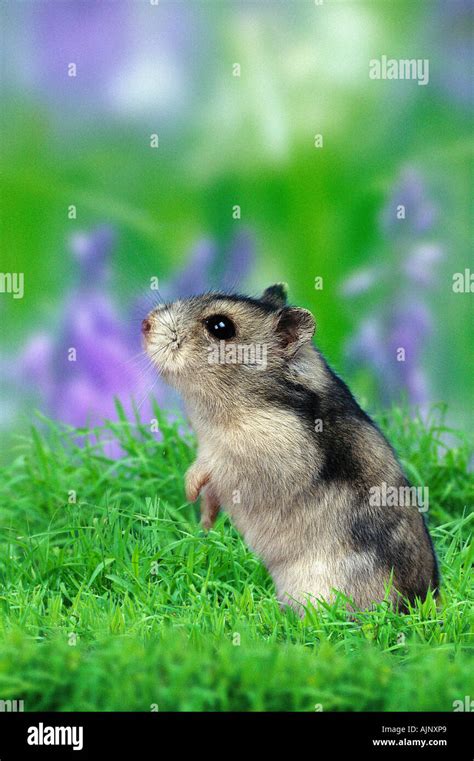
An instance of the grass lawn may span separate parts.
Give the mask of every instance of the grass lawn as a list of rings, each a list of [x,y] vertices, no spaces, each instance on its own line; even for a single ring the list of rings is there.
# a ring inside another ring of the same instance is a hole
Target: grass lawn
[[[451,450],[443,452],[439,442],[444,430],[441,412],[434,410],[431,425],[411,420],[396,408],[379,422],[391,439],[413,484],[429,486],[429,525],[439,555],[443,580],[439,606],[430,599],[417,605],[406,615],[397,615],[383,604],[348,621],[342,602],[310,610],[303,621],[290,611],[280,611],[268,573],[222,514],[207,537],[199,527],[197,507],[185,503],[182,476],[194,457],[194,441],[159,416],[162,442],[154,440],[147,427],[122,419],[102,430],[120,440],[125,456],[115,463],[106,458],[100,445],[84,442],[86,431],[65,431],[43,419],[17,447],[14,461],[0,473],[0,699],[24,700],[25,710],[350,710],[453,710],[453,702],[474,694],[472,650],[472,475],[467,472],[469,444],[454,432]]]

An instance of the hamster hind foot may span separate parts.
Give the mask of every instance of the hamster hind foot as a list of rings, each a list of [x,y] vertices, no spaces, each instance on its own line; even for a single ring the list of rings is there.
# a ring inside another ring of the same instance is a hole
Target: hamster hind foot
[[[218,499],[210,484],[208,485],[203,494],[201,500],[201,525],[206,532],[212,528],[219,512],[220,506]]]
[[[194,462],[187,471],[185,477],[185,492],[187,501],[191,502],[195,502],[199,496],[200,492],[209,481],[211,476],[210,473],[202,468],[199,462]]]
[[[201,508],[201,523],[204,530],[208,531],[213,527],[220,508],[220,503],[214,491],[209,483],[211,476],[207,470],[203,469],[197,460],[187,471],[185,479],[185,484],[186,499],[190,502],[195,502],[202,491]]]

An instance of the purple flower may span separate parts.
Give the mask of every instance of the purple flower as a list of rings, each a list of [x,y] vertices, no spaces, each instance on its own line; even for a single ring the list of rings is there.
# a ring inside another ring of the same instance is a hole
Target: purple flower
[[[366,292],[377,285],[381,291],[380,306],[362,319],[355,333],[346,346],[347,356],[352,362],[372,369],[378,382],[381,397],[387,402],[397,398],[402,390],[406,393],[410,402],[423,405],[429,399],[430,391],[428,379],[422,365],[423,351],[432,329],[431,313],[425,301],[426,291],[436,283],[435,267],[444,256],[440,245],[424,239],[424,235],[431,231],[436,217],[435,207],[427,196],[421,175],[414,168],[408,168],[403,173],[381,214],[382,227],[395,252],[386,267],[379,266],[356,272],[343,283],[341,291],[346,297],[353,297]],[[397,215],[402,208],[406,218],[397,219]]]
[[[73,235],[70,246],[78,263],[76,282],[60,307],[59,330],[51,334],[43,331],[31,337],[16,363],[17,375],[29,380],[37,391],[47,414],[75,427],[100,425],[105,419],[116,419],[115,398],[120,399],[128,415],[133,413],[133,402],[141,398],[151,386],[150,378],[131,360],[132,354],[127,331],[107,287],[111,254],[115,236],[109,227],[100,227],[89,234]],[[146,411],[150,414],[150,406]]]
[[[474,83],[472,75],[472,56],[473,52],[472,33],[474,18],[474,7],[471,0],[437,0],[435,7],[430,10],[430,23],[434,28],[434,34],[438,56],[437,77],[433,82],[443,90],[442,94],[461,106],[470,107],[474,100]]]
[[[212,240],[202,239],[193,249],[187,266],[172,279],[160,289],[163,299],[167,301],[172,300],[178,297],[187,297],[194,294],[202,293],[209,288],[210,272],[217,255],[217,246]]]
[[[54,0],[43,0],[33,11],[33,31],[36,39],[33,48],[36,54],[35,69],[38,79],[38,85],[46,92],[55,94],[59,91],[64,92],[74,86],[74,96],[83,96],[88,103],[96,101],[98,94],[106,92],[111,75],[125,59],[129,45],[130,4],[119,0],[113,3],[96,0],[82,0],[78,2],[58,2]],[[69,77],[67,67],[72,63],[76,65],[76,77]]]
[[[381,226],[389,237],[415,235],[422,234],[428,231],[435,223],[437,214],[435,205],[426,197],[423,179],[419,173],[412,167],[408,167],[403,172],[388,201],[381,214]]]
[[[144,355],[141,366],[136,356],[140,348],[140,334],[137,321],[132,332],[120,312],[110,291],[111,257],[116,238],[114,231],[109,226],[101,226],[89,233],[78,233],[71,237],[71,249],[77,264],[76,281],[60,308],[56,323],[60,328],[50,332],[44,329],[31,336],[17,358],[9,364],[9,382],[16,385],[21,382],[36,395],[44,411],[51,416],[75,427],[100,426],[105,419],[116,420],[115,398],[119,399],[130,418],[137,403],[143,423],[153,420],[152,397],[162,406],[168,405],[172,396]],[[185,268],[162,288],[168,299],[209,290],[230,279],[245,279],[252,261],[252,241],[247,232],[235,238],[227,252],[220,257],[217,246],[211,241],[203,240],[196,245]],[[118,457],[122,453],[113,442],[106,450],[109,456]],[[148,304],[143,306],[142,317],[150,309]]]
[[[421,301],[417,303],[413,300],[403,304],[399,304],[394,307],[390,315],[386,331],[387,343],[386,348],[388,356],[391,360],[391,371],[386,378],[392,387],[390,397],[395,397],[399,389],[405,389],[409,400],[415,404],[421,404],[427,401],[428,385],[426,376],[420,365],[420,357],[425,342],[431,332],[432,320],[428,309]]]
[[[105,225],[96,229],[93,234],[81,232],[73,233],[70,238],[70,246],[75,259],[80,265],[79,275],[86,282],[99,276],[103,282],[109,276],[109,255],[116,241],[116,236],[114,230],[110,227]]]
[[[342,295],[349,297],[359,296],[369,291],[376,283],[380,279],[381,273],[380,268],[375,267],[362,269],[355,272],[345,280],[341,288]]]
[[[250,232],[244,229],[235,235],[226,249],[221,252],[213,240],[203,239],[196,244],[192,250],[186,266],[173,277],[160,286],[158,297],[165,301],[171,301],[177,298],[200,294],[210,290],[236,291],[241,288],[254,262],[255,246],[253,238]],[[133,310],[135,314],[143,315],[150,310],[150,304],[149,293],[140,295],[136,302]]]
[[[241,286],[242,280],[242,274],[249,272],[255,257],[255,246],[253,237],[248,230],[244,229],[235,235],[231,243],[226,256],[223,259],[223,267],[218,279],[218,287],[226,291],[235,292]]]
[[[95,119],[105,111],[128,119],[149,115],[158,116],[162,131],[167,119],[173,119],[188,107],[195,90],[191,85],[207,49],[205,45],[196,46],[196,39],[205,40],[205,29],[198,12],[180,3],[154,5],[148,1],[140,3],[121,0],[43,0],[29,11],[26,19],[18,8],[19,18],[16,23],[19,28],[26,23],[30,26],[31,43],[17,64],[23,71],[23,78],[54,108],[60,107],[62,121],[80,112],[81,120],[73,119],[78,129],[89,119]]]
[[[414,284],[425,288],[434,284],[436,279],[435,266],[443,257],[443,252],[440,244],[425,243],[417,244],[402,263],[402,269],[405,274]]]
[[[372,316],[362,321],[356,334],[348,343],[347,348],[347,354],[350,360],[357,363],[369,364],[376,368],[380,374],[385,370],[386,362],[384,347],[384,342],[380,320]]]

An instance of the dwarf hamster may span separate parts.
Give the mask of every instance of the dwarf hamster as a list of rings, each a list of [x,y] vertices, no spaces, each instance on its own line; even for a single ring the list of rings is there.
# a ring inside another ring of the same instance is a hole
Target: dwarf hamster
[[[191,502],[203,494],[202,517],[205,528],[211,527],[220,507],[226,511],[252,550],[260,556],[274,580],[278,599],[301,612],[308,601],[332,600],[339,589],[360,609],[383,600],[389,587],[389,599],[398,606],[402,597],[411,601],[438,587],[438,570],[433,546],[423,518],[416,506],[378,504],[372,499],[373,489],[406,491],[409,485],[390,445],[370,417],[358,405],[345,383],[331,370],[321,353],[312,344],[316,321],[308,310],[287,305],[286,287],[279,283],[266,289],[260,298],[212,292],[156,307],[141,324],[146,351],[164,379],[181,393],[198,441],[198,457],[186,474],[186,495]]]

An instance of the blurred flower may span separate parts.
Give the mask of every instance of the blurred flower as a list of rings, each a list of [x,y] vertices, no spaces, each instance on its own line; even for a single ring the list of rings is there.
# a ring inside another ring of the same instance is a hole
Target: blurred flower
[[[437,78],[434,84],[439,84],[445,96],[461,106],[471,107],[474,100],[474,82],[472,74],[474,8],[472,0],[438,0],[433,8],[429,8],[430,18],[429,25],[434,27],[434,34],[438,52]]]
[[[433,285],[436,279],[436,275],[434,267],[442,258],[443,254],[441,247],[437,244],[428,243],[422,243],[415,246],[409,255],[402,264],[403,270],[407,277],[415,284],[425,287]]]
[[[74,85],[76,97],[82,93],[88,102],[94,104],[107,87],[107,83],[121,61],[125,60],[129,43],[130,5],[120,0],[113,3],[94,0],[83,0],[79,2],[58,2],[54,0],[43,0],[33,11],[34,50],[36,54],[35,66],[33,71],[42,90],[55,96]],[[67,67],[71,63],[76,65],[76,77],[69,77]]]
[[[109,287],[111,256],[115,242],[115,233],[109,226],[102,226],[89,233],[74,234],[69,241],[78,266],[76,282],[60,308],[57,323],[60,327],[57,332],[39,331],[31,336],[17,358],[9,363],[10,383],[26,385],[36,395],[43,410],[49,415],[75,427],[98,426],[106,419],[116,420],[115,397],[120,400],[128,416],[132,416],[135,402],[140,408],[140,418],[146,422],[153,420],[152,397],[162,406],[167,406],[173,397],[149,363],[140,367],[135,358],[140,348],[140,336],[137,328],[131,331],[126,320],[121,317]],[[253,244],[248,233],[241,233],[233,241],[227,254],[219,259],[217,246],[213,242],[204,240],[197,244],[186,267],[171,280],[163,285],[162,294],[167,300],[202,292],[235,278],[244,279],[251,265]],[[112,444],[106,449],[109,456],[119,457],[120,451]],[[142,316],[149,311],[150,305],[143,303]],[[221,274],[216,273],[220,263]]]
[[[192,252],[187,266],[172,279],[160,289],[162,297],[167,301],[172,300],[178,297],[185,297],[206,291],[209,287],[209,278],[210,270],[217,256],[217,246],[212,240],[202,239],[194,248]]]
[[[87,282],[92,278],[99,277],[103,281],[109,274],[109,256],[115,242],[115,234],[112,228],[105,226],[94,229],[92,234],[81,232],[73,233],[70,238],[70,244],[73,255],[80,266],[79,275],[83,281]]]
[[[32,41],[30,53],[32,59],[26,77],[48,100],[51,106],[60,106],[63,117],[81,110],[81,122],[87,117],[94,119],[105,110],[128,118],[158,113],[162,120],[183,110],[193,91],[190,80],[197,70],[197,62],[205,47],[196,48],[194,42],[197,32],[194,12],[181,3],[174,3],[163,7],[149,3],[134,3],[127,0],[91,0],[71,1],[44,0],[31,10]],[[71,63],[77,68],[72,75],[67,71]]]
[[[215,242],[210,239],[201,239],[192,250],[187,265],[172,278],[160,285],[160,295],[163,300],[170,301],[175,299],[203,293],[210,290],[236,291],[250,271],[254,261],[254,252],[255,244],[252,236],[248,230],[243,229],[235,235],[227,249],[221,255]],[[150,309],[149,294],[142,294],[134,307],[134,313],[144,314]]]
[[[343,295],[350,297],[362,295],[372,288],[372,287],[381,276],[381,269],[373,267],[375,268],[366,268],[357,271],[347,278],[343,285],[341,290]]]
[[[420,235],[431,229],[436,219],[436,208],[426,196],[422,176],[413,168],[409,167],[402,174],[387,204],[382,211],[381,220],[383,230],[390,236],[399,236]]]
[[[255,255],[255,246],[253,236],[245,228],[236,234],[231,242],[227,255],[223,260],[224,267],[220,271],[218,286],[223,290],[230,291],[238,290],[238,287],[241,282],[242,274],[249,272],[254,261]]]
[[[412,294],[406,297],[406,303],[394,305],[389,318],[386,333],[386,353],[391,360],[387,365],[388,373],[384,378],[387,384],[389,393],[385,396],[394,399],[401,389],[405,389],[410,402],[414,404],[424,404],[428,399],[428,382],[421,365],[421,356],[424,344],[431,331],[431,316],[427,307],[420,300],[415,301]],[[402,360],[397,354],[403,350]]]
[[[428,401],[430,392],[429,383],[422,365],[423,350],[432,328],[431,315],[423,294],[436,283],[435,266],[441,259],[443,254],[439,244],[423,240],[423,235],[431,231],[436,217],[435,206],[427,196],[421,175],[412,167],[403,172],[381,214],[381,225],[394,252],[391,262],[385,268],[377,267],[356,272],[342,284],[341,293],[347,297],[353,297],[377,288],[380,292],[376,307],[361,322],[346,347],[348,358],[356,364],[372,368],[378,383],[381,396],[386,403],[395,400],[403,390],[411,403],[422,405]],[[406,213],[398,214],[401,208]]]
[[[87,234],[76,234],[71,237],[71,248],[78,265],[76,284],[65,298],[58,314],[59,331],[49,333],[43,330],[32,336],[14,364],[14,370],[18,381],[29,384],[43,410],[49,415],[75,427],[90,427],[100,425],[105,419],[116,420],[115,398],[120,399],[128,416],[133,414],[133,402],[142,399],[151,386],[150,378],[131,359],[132,354],[127,331],[107,286],[110,273],[110,257],[115,241],[115,234],[110,227],[102,226]],[[116,445],[109,443],[106,449],[109,456],[118,456],[120,452]],[[163,397],[158,388],[157,398],[160,403]],[[151,418],[150,404],[144,411]]]
[[[351,338],[347,345],[347,354],[350,360],[370,365],[377,370],[378,374],[382,374],[385,369],[386,360],[385,353],[383,349],[383,337],[379,320],[373,317],[370,317],[362,321],[355,336]]]

